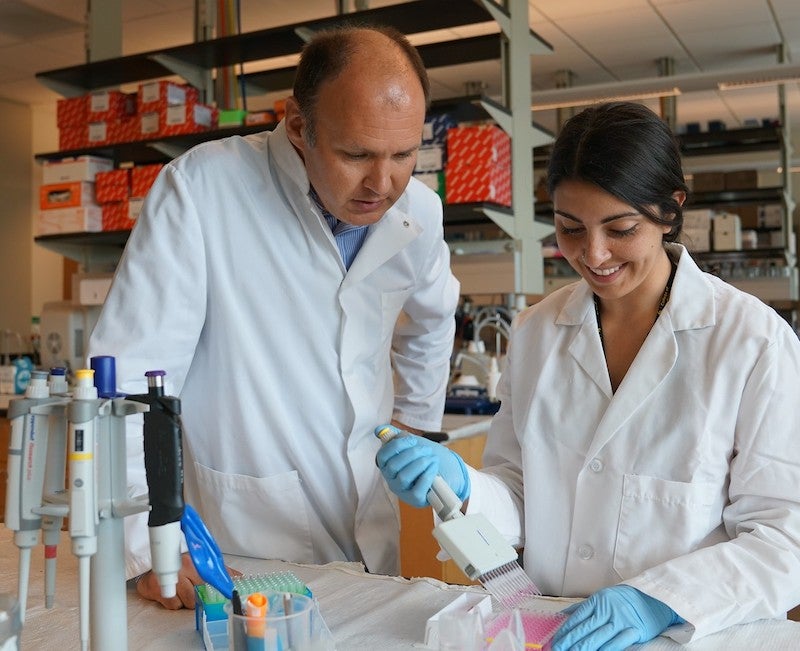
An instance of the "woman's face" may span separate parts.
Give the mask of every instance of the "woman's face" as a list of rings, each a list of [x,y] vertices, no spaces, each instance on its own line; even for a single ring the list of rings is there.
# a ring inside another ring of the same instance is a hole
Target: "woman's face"
[[[663,246],[663,235],[669,232],[670,227],[656,224],[629,205],[593,184],[577,180],[565,180],[558,185],[553,194],[557,243],[561,252],[575,270],[587,281],[594,293],[602,299],[613,300],[625,297],[638,290],[647,290],[651,285],[663,287],[662,273],[666,257]]]

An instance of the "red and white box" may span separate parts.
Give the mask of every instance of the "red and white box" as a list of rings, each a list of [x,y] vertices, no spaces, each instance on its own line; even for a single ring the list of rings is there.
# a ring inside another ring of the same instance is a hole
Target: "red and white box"
[[[40,186],[40,197],[39,201],[41,210],[59,209],[64,208],[91,205],[96,205],[94,188],[94,184],[90,182],[81,181],[79,182],[71,182],[52,184],[48,184]]]
[[[89,94],[88,122],[105,122],[131,116],[135,114],[136,108],[136,95],[131,93],[124,93],[120,91],[100,91]]]
[[[110,143],[119,143],[134,142],[142,139],[142,135],[140,131],[140,122],[137,115],[113,120],[108,123],[108,136]]]
[[[43,184],[51,184],[68,182],[85,181],[94,182],[97,172],[112,170],[114,164],[111,159],[86,155],[88,156],[73,157],[50,161],[45,161],[43,165],[42,178]]]
[[[166,81],[143,82],[138,86],[136,106],[139,113],[158,111],[170,106],[196,103],[198,99],[198,90],[192,86]]]
[[[245,118],[245,125],[249,126],[254,125],[270,124],[276,122],[276,113],[272,110],[262,110],[260,111],[248,112]]]
[[[59,128],[59,151],[68,151],[86,148],[88,145],[88,125],[85,123],[79,126],[67,126]]]
[[[490,202],[511,207],[511,144],[510,137],[498,127],[493,125],[480,125],[453,128],[448,131],[447,144],[447,164],[445,176],[446,203],[455,203]]]
[[[131,230],[135,224],[138,213],[139,206],[127,200],[115,202],[107,203],[102,206],[102,231]]]
[[[163,166],[162,164],[153,164],[149,165],[136,166],[130,170],[130,177],[131,187],[130,194],[131,198],[141,198],[145,197],[151,186],[152,186]]]
[[[57,125],[59,129],[66,127],[75,127],[85,125],[88,119],[88,108],[89,100],[87,95],[83,95],[79,97],[61,99],[57,100],[56,110],[57,116]]]
[[[159,137],[192,133],[210,129],[214,124],[215,111],[212,107],[200,104],[186,104],[169,106],[162,110],[142,114],[140,117],[141,121],[141,130],[144,138],[153,137]]]
[[[112,202],[126,201],[130,193],[130,169],[117,169],[98,173],[95,178],[95,197],[97,202],[102,204]]]
[[[37,235],[44,235],[60,233],[89,232],[99,232],[102,227],[102,211],[100,206],[82,206],[39,211],[37,218],[36,231]]]

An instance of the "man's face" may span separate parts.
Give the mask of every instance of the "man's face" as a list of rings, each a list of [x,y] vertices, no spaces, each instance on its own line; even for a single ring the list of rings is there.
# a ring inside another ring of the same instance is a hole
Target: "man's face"
[[[304,121],[292,99],[287,104],[287,128],[290,139],[303,157],[310,182],[325,208],[339,220],[354,225],[368,225],[377,222],[405,190],[415,165],[425,117],[425,102],[419,81],[411,75],[396,75],[383,81],[371,82],[369,71],[363,76],[346,72],[338,78],[323,84],[315,112],[315,137],[310,145]]]

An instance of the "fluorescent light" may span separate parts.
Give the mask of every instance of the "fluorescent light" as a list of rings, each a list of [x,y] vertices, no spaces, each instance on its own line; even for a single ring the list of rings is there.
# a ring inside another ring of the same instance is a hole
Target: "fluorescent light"
[[[634,92],[629,94],[619,94],[619,93],[595,96],[549,103],[536,101],[535,95],[531,110],[541,110],[585,106],[599,103],[616,101],[637,100],[654,99],[665,97],[677,96],[681,94],[680,88],[675,87],[658,90],[638,93]]]
[[[532,111],[575,106],[579,106],[617,99],[643,99],[668,96],[697,91],[718,91],[760,85],[773,85],[800,80],[800,64],[778,64],[768,67],[745,68],[636,79],[609,83],[575,86],[539,91],[534,90],[532,94]]]

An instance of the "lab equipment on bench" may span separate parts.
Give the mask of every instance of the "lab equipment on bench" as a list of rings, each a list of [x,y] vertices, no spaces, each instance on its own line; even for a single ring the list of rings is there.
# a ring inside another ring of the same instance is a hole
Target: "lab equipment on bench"
[[[469,579],[479,581],[494,598],[505,608],[511,608],[541,593],[519,564],[517,552],[502,536],[486,517],[479,513],[464,515],[461,511],[462,503],[442,477],[436,476],[426,498],[442,522],[433,529],[433,534],[445,552],[447,552]],[[410,436],[410,434],[390,425],[376,427],[375,434],[384,444],[398,436]]]
[[[6,508],[6,524],[15,534],[15,542],[20,549],[19,586],[20,619],[24,620],[31,548],[37,544],[39,527],[45,534],[45,606],[53,607],[55,580],[55,552],[64,518],[68,516],[72,551],[78,559],[79,609],[81,648],[126,650],[128,637],[119,633],[127,630],[127,595],[124,559],[124,517],[149,510],[148,496],[128,497],[125,418],[151,410],[147,400],[131,400],[116,392],[113,358],[92,358],[92,369],[77,369],[75,386],[70,393],[65,368],[35,373],[25,397],[11,400],[7,409],[12,428],[8,462],[9,478]],[[160,439],[156,455],[169,480],[154,481],[159,524],[170,524],[178,533],[154,537],[160,548],[152,554],[162,573],[162,591],[174,594],[177,575],[174,558],[180,564],[180,509],[182,505],[182,467],[179,455],[180,433],[171,418],[180,412],[173,405],[165,428],[159,418],[146,420],[143,435]],[[159,394],[148,401],[160,407],[174,399]],[[165,516],[161,506],[167,502],[171,508]],[[165,485],[166,499],[158,493]]]

